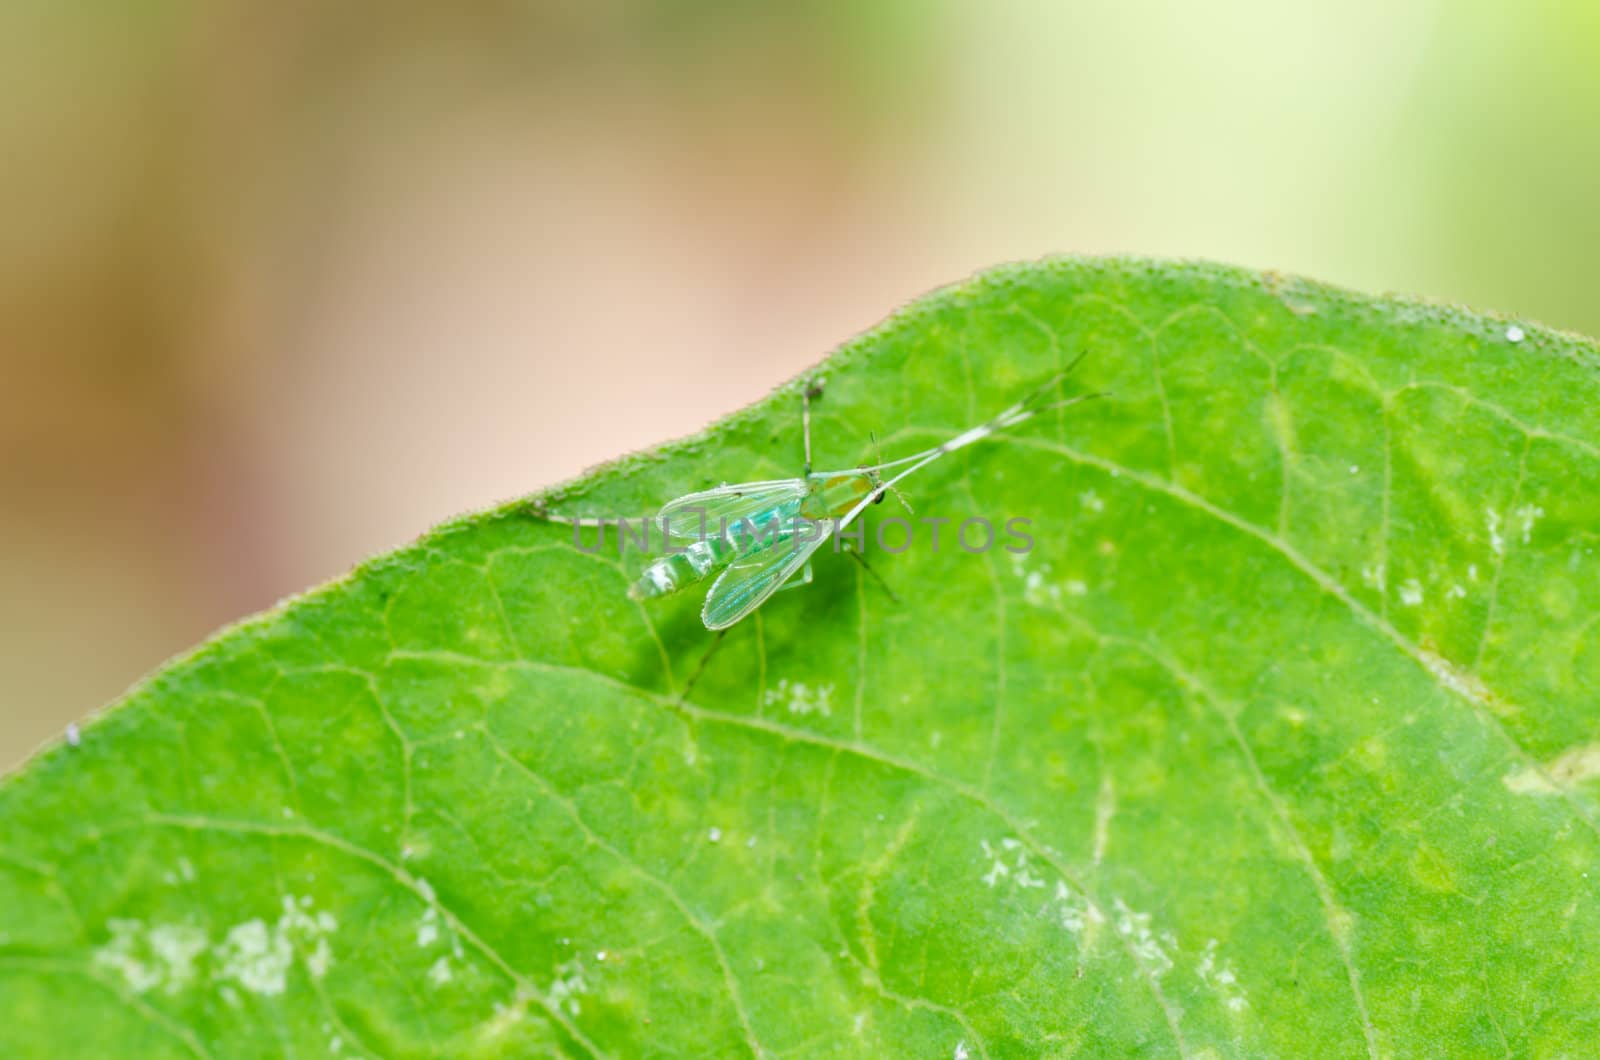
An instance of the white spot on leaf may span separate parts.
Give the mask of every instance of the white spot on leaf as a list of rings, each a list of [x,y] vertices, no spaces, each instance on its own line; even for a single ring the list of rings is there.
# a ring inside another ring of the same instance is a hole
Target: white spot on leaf
[[[269,996],[280,994],[285,990],[287,973],[292,961],[292,949],[287,938],[271,930],[263,920],[254,919],[232,927],[215,953],[219,964],[218,977],[236,982],[250,993]]]
[[[1236,974],[1231,965],[1219,963],[1217,956],[1219,942],[1212,938],[1207,944],[1196,969],[1199,978],[1216,992],[1223,1005],[1231,1012],[1240,1013],[1249,1005],[1245,992],[1238,982]]]
[[[1378,563],[1363,567],[1361,573],[1364,583],[1380,592],[1384,592],[1386,588],[1386,570],[1384,564]]]
[[[1537,521],[1546,514],[1541,507],[1534,505],[1523,505],[1514,512],[1521,524],[1521,542],[1525,545],[1530,543],[1533,528]]]
[[[168,970],[167,992],[174,992],[187,986],[194,978],[196,961],[206,948],[207,940],[203,930],[191,924],[169,924],[152,927],[149,936],[151,950]]]
[[[776,687],[766,691],[763,700],[766,706],[781,706],[792,714],[800,716],[818,714],[824,717],[831,716],[835,686],[831,684],[823,685],[813,689],[802,681],[790,682],[786,677],[778,681]]]
[[[1053,913],[1060,925],[1075,937],[1087,935],[1084,939],[1085,946],[1092,944],[1094,929],[1105,921],[1104,914],[1087,898],[1076,894],[1061,881],[1057,881],[1052,901],[1046,905],[1045,910]]]
[[[1018,887],[1025,889],[1043,888],[1047,884],[1029,865],[1027,851],[1019,840],[1012,838],[1001,839],[999,852],[986,840],[980,840],[980,847],[992,863],[989,871],[981,878],[991,889],[1003,878],[1012,878]]]
[[[1105,921],[1104,914],[1085,897],[1078,895],[1050,868],[1043,866],[1036,869],[1030,859],[1030,852],[1020,840],[1006,837],[996,845],[987,840],[980,840],[980,847],[989,864],[988,871],[980,878],[990,889],[1011,890],[1019,896],[1051,886],[1049,878],[1054,878],[1053,892],[1040,906],[1037,915],[1054,920],[1076,938],[1090,933],[1080,940],[1084,946],[1092,945],[1094,928]]]
[[[305,963],[309,974],[317,979],[325,975],[332,962],[332,951],[327,939],[337,930],[337,921],[329,912],[311,913],[309,895],[298,902],[286,894],[282,900],[283,913],[271,927],[258,917],[232,927],[213,953],[217,966],[215,979],[235,982],[251,993],[271,996],[284,992],[297,945],[305,951]]]
[[[427,948],[439,940],[439,916],[436,893],[425,879],[417,878],[417,888],[427,905],[417,925],[416,937],[418,948]]]
[[[92,966],[118,975],[133,992],[140,994],[159,988],[170,994],[186,988],[195,979],[197,958],[209,947],[205,931],[192,923],[159,924],[147,929],[145,923],[136,919],[113,919],[107,924],[112,936],[109,942],[94,951],[91,960]]]
[[[1118,897],[1114,902],[1116,931],[1127,940],[1133,953],[1154,979],[1159,979],[1173,968],[1174,964],[1171,952],[1176,950],[1176,939],[1169,933],[1163,933],[1158,939],[1150,927],[1151,915],[1132,910]]]
[[[1059,601],[1060,593],[1059,587],[1046,585],[1043,573],[1039,571],[1029,571],[1025,577],[1024,598],[1029,604],[1036,606],[1042,606],[1048,601]]]
[[[95,950],[90,960],[97,967],[117,975],[137,994],[159,988],[169,994],[188,988],[200,978],[203,960],[210,960],[210,980],[222,984],[218,992],[230,1004],[238,1003],[238,995],[230,982],[259,995],[276,995],[284,991],[298,945],[305,951],[305,965],[310,975],[320,978],[333,962],[328,938],[338,927],[331,913],[311,913],[309,896],[297,903],[291,896],[283,896],[283,913],[273,925],[258,917],[233,925],[213,947],[206,930],[193,922],[146,924],[140,920],[118,919],[109,922],[112,940]],[[185,861],[180,866],[180,873],[191,879],[194,871]]]
[[[997,856],[987,840],[981,840],[981,847],[985,855],[992,863],[990,869],[981,879],[989,888],[994,888],[999,880],[1010,873],[1008,866]]]
[[[1529,766],[1504,776],[1503,781],[1508,790],[1516,794],[1533,795],[1553,795],[1596,777],[1600,777],[1600,744],[1589,744],[1569,749],[1542,766]]]
[[[588,987],[581,962],[575,958],[561,965],[557,968],[551,985],[546,994],[546,1001],[549,1007],[566,1011],[570,1016],[577,1016],[580,1010],[579,997],[587,992]]]
[[[1064,594],[1079,597],[1089,594],[1089,585],[1081,579],[1069,579],[1059,582],[1051,580],[1052,566],[1048,563],[1042,563],[1038,569],[1029,570],[1024,567],[1022,557],[1013,555],[1012,563],[1014,573],[1023,580],[1023,600],[1034,607],[1045,607],[1059,604]]]

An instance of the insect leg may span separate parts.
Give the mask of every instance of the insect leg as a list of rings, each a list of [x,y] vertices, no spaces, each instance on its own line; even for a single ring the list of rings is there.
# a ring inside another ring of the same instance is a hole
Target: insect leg
[[[854,549],[847,548],[842,550],[859,563],[864,571],[873,578],[894,604],[898,604],[902,601],[879,573],[871,567],[864,556]]]
[[[728,631],[726,628],[718,631],[711,644],[701,658],[695,670],[690,676],[676,698],[680,704],[686,701],[693,687],[705,671],[710,660],[720,646]]]
[[[821,386],[814,382],[807,382],[802,391],[802,419],[804,446],[804,476],[809,478],[812,471],[812,454],[810,425],[811,419],[811,401],[821,396],[822,390]]]
[[[798,572],[776,591],[780,592],[806,586],[813,582],[813,570],[812,565],[809,561]]]

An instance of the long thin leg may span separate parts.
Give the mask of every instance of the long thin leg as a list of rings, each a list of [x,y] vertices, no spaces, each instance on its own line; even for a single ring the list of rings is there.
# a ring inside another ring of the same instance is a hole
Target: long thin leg
[[[706,669],[707,665],[729,631],[724,629],[719,631],[702,657],[698,665],[677,696],[677,703],[685,702],[693,688]]]
[[[804,445],[804,475],[809,479],[812,469],[812,454],[810,424],[811,416],[811,401],[814,396],[820,396],[821,388],[813,383],[808,382],[802,390],[802,397],[803,405],[802,418]]]
[[[873,578],[888,596],[892,602],[898,605],[901,601],[897,595],[883,578],[872,568],[863,555],[852,549],[844,549],[843,551],[859,563],[865,572]]]
[[[803,587],[811,584],[813,580],[813,571],[812,564],[808,561],[801,570],[794,575],[776,591],[780,592]]]

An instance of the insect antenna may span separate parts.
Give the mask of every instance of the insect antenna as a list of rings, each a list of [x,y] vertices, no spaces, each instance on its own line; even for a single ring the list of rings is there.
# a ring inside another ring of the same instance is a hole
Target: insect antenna
[[[1088,356],[1089,351],[1085,350],[1072,359],[1067,365],[1047,381],[1022,399],[1018,404],[1018,408],[1033,408],[1036,401],[1046,393],[1052,390],[1073,372]]]

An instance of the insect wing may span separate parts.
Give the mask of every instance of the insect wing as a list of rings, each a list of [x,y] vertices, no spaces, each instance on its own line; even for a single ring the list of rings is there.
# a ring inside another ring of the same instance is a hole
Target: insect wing
[[[671,538],[679,540],[699,540],[714,536],[745,521],[759,530],[768,521],[775,518],[783,520],[777,532],[780,537],[792,532],[789,526],[797,515],[806,491],[805,481],[798,479],[790,479],[729,485],[685,495],[667,503],[656,516],[656,521]]]
[[[724,629],[738,622],[758,607],[800,570],[827,537],[820,534],[815,540],[785,539],[767,547],[735,559],[719,576],[707,595],[702,613],[703,622],[710,631]]]

